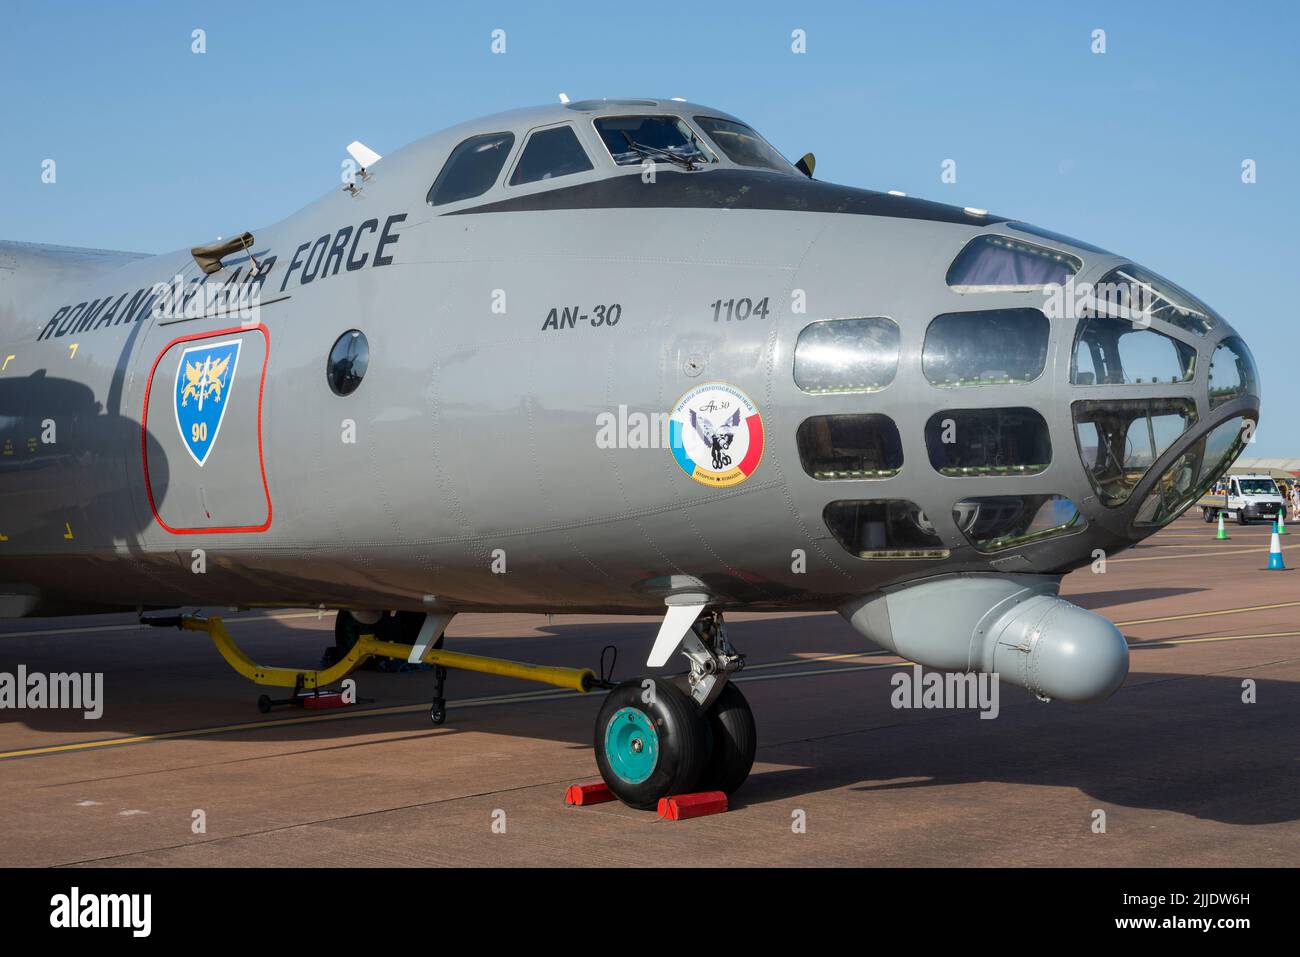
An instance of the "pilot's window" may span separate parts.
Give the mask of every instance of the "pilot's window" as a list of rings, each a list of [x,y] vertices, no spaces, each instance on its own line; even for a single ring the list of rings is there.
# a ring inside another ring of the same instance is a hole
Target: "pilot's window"
[[[1254,361],[1244,342],[1239,338],[1234,336],[1223,340],[1212,355],[1209,374],[1209,407],[1214,408],[1247,394],[1259,397],[1258,378]]]
[[[477,135],[460,143],[452,152],[427,195],[427,203],[437,206],[475,197],[485,192],[494,185],[513,145],[514,137],[511,132]]]
[[[327,381],[331,389],[336,395],[345,396],[354,392],[361,382],[367,370],[369,356],[367,339],[363,333],[354,329],[344,333],[335,341],[327,359]]]
[[[967,498],[955,503],[953,510],[954,523],[979,551],[988,552],[1024,545],[1080,530],[1085,524],[1075,504],[1068,498],[1058,495],[1039,495],[999,496]]]
[[[1034,309],[1005,309],[940,315],[931,322],[926,334],[922,357],[923,373],[931,383],[939,387],[950,388],[1027,382],[1039,377],[1045,366],[1051,324],[1041,310]]]
[[[1126,320],[1092,315],[1081,320],[1077,336],[1071,370],[1071,382],[1076,385],[1132,385],[1188,382],[1194,377],[1196,350],[1189,345],[1149,328],[1144,328]]]
[[[528,140],[509,180],[509,185],[519,185],[591,170],[593,166],[572,128],[567,125],[533,132]]]
[[[876,500],[872,501],[834,501],[826,506],[823,517],[828,528],[842,547],[855,557],[878,560],[926,558],[946,558],[949,553],[927,516],[913,502],[902,500]]]
[[[1163,321],[1197,335],[1204,335],[1216,326],[1216,320],[1209,308],[1176,285],[1146,270],[1130,264],[1112,270],[1096,284],[1093,291],[1098,303],[1098,310],[1105,314],[1146,324],[1152,319]]]
[[[932,466],[943,475],[953,477],[980,477],[1035,474],[1044,471],[1050,463],[1052,451],[1047,424],[1040,414],[1029,408],[949,410],[936,413],[927,422],[925,434],[928,453]]]
[[[872,392],[882,390],[893,381],[898,368],[900,334],[898,325],[885,317],[817,321],[801,330],[795,347],[794,376],[797,386],[806,393]]]
[[[706,116],[697,116],[693,119],[731,161],[741,166],[774,170],[782,172],[793,172],[793,166],[751,128],[739,122]]]
[[[809,475],[820,480],[869,479],[886,478],[897,474],[903,463],[902,445],[897,426],[884,414],[856,414],[819,415],[805,420],[797,431],[797,443],[802,466]]]
[[[1160,478],[1137,511],[1134,520],[1135,525],[1164,525],[1175,518],[1202,497],[1232,464],[1245,446],[1245,418],[1236,418],[1223,423],[1188,448]]]
[[[1198,420],[1195,405],[1190,399],[1155,399],[1101,400],[1075,401],[1071,406],[1081,460],[1100,501],[1109,508],[1126,502],[1133,489],[1161,454]]]
[[[603,117],[595,120],[594,125],[614,161],[619,165],[637,165],[648,159],[652,163],[666,162],[692,168],[699,164],[717,162],[712,153],[685,121],[676,116],[652,116]]]
[[[948,286],[960,293],[1037,291],[1050,284],[1062,285],[1079,271],[1083,262],[1073,255],[998,235],[984,235],[973,240],[964,247],[950,266],[946,279]]]

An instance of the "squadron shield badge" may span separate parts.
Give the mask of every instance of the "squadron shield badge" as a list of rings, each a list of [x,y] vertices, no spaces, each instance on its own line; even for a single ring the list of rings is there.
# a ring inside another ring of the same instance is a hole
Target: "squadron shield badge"
[[[204,465],[215,444],[225,412],[235,377],[241,340],[232,339],[212,344],[206,343],[186,349],[181,354],[178,364],[174,394],[174,403],[177,425],[186,449],[200,468]]]
[[[671,451],[680,467],[695,481],[714,487],[727,487],[741,484],[755,471],[761,459],[764,445],[763,423],[756,406],[744,392],[726,383],[705,383],[696,387],[682,397],[670,415],[669,433]]]

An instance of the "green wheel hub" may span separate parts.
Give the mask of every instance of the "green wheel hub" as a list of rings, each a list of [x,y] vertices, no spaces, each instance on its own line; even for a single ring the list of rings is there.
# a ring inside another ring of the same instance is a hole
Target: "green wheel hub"
[[[645,713],[635,708],[623,707],[616,712],[606,727],[604,743],[606,756],[611,769],[620,778],[630,784],[638,784],[649,778],[656,768],[659,754],[659,737],[654,725]]]

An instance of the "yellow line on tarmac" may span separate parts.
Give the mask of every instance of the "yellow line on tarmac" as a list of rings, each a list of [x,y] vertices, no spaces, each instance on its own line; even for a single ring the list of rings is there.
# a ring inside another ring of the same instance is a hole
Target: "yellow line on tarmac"
[[[420,712],[428,710],[428,705],[419,704],[351,711],[343,710],[327,713],[156,733],[0,752],[0,760],[11,758],[104,748],[189,737],[194,737],[355,718]],[[527,700],[574,696],[578,693],[560,689],[543,689],[532,691],[470,699],[451,702],[458,707],[471,707]]]
[[[1160,617],[1116,622],[1117,627],[1123,627],[1135,625],[1218,616],[1256,611],[1300,606],[1300,601],[1285,602],[1256,605]]]
[[[0,639],[23,638],[30,637],[68,635],[96,632],[147,631],[159,631],[167,629],[155,629],[137,622],[120,624],[81,626],[0,633]],[[222,618],[226,625],[255,622],[291,620],[318,616],[317,611],[306,611],[231,618]]]
[[[1247,639],[1256,639],[1300,636],[1300,631],[1244,635],[1213,636],[1198,638],[1164,639],[1139,639],[1129,642],[1130,649],[1167,645],[1186,644],[1227,641]]]
[[[358,710],[347,710],[217,726],[181,730],[0,752],[0,760],[73,751],[89,750],[181,738],[213,735],[354,718],[424,712],[429,708],[425,704]],[[580,696],[578,692],[550,688],[450,701],[449,705],[461,708]],[[809,664],[888,654],[884,651],[820,656],[806,659],[789,660],[750,666],[749,670],[755,670],[794,665]]]
[[[359,718],[424,712],[428,709],[424,703],[353,711],[344,711],[107,739],[0,752],[0,760],[93,750],[152,742]],[[902,659],[894,662],[790,671],[774,674],[752,675],[744,673],[732,679],[738,683],[881,670],[911,666],[913,662]],[[542,689],[530,691],[449,701],[456,709],[541,700],[580,698],[581,693],[565,689]],[[1127,642],[1132,649],[1210,642],[1300,636],[1300,631],[1261,634],[1216,636],[1196,638],[1139,640]],[[890,655],[886,650],[821,656],[799,660],[786,660],[749,666],[745,672],[781,667],[797,666],[864,657]]]
[[[1257,547],[1240,547],[1219,549],[1212,551],[1170,555],[1109,559],[1107,563],[1112,564],[1129,562],[1166,561],[1212,556],[1223,557],[1225,553],[1238,554],[1245,552],[1255,552],[1262,555],[1267,556],[1268,550],[1261,544]],[[1300,548],[1300,543],[1281,546],[1283,550]]]

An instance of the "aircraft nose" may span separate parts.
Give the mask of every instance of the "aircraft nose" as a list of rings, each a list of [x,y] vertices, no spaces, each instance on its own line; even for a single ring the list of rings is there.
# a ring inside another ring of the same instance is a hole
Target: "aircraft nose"
[[[1093,288],[1093,307],[1079,320],[1070,370],[1071,411],[1083,462],[1105,519],[1119,513],[1128,521],[1128,537],[1142,538],[1180,515],[1224,474],[1252,437],[1259,416],[1260,392],[1257,366],[1243,338],[1219,315],[1181,287],[1141,267],[1129,263],[1110,270]]]

